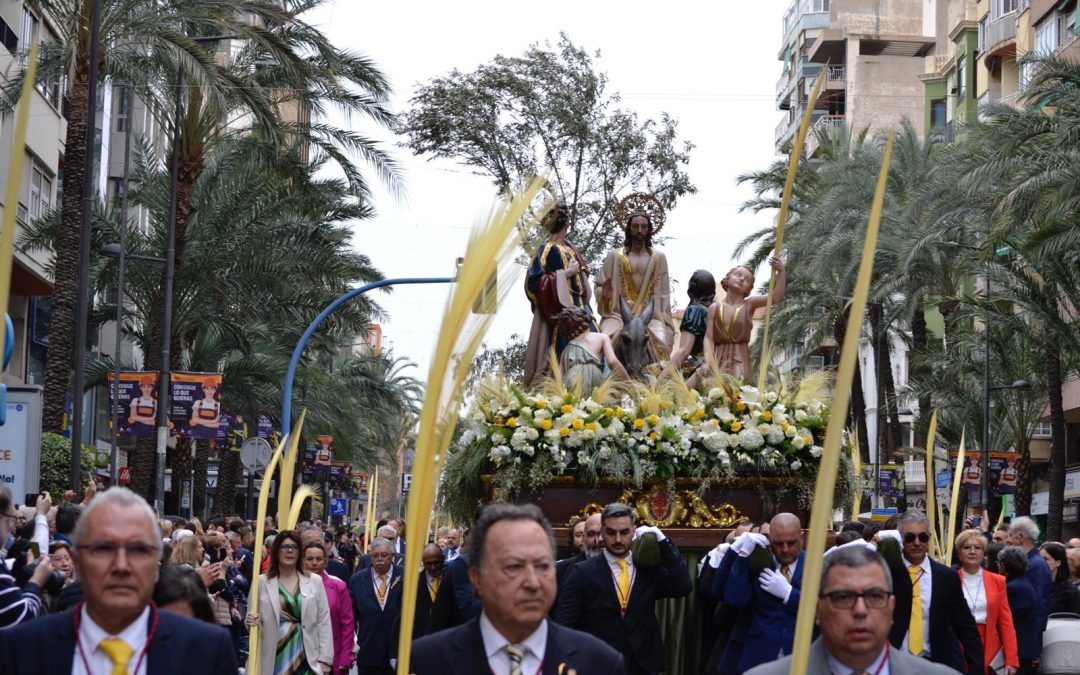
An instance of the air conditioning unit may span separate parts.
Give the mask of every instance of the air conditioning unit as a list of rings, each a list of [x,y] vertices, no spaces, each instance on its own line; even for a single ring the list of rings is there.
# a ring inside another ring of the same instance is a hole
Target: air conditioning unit
[[[904,461],[905,477],[907,486],[912,487],[922,487],[926,485],[925,458],[921,457],[909,457]]]

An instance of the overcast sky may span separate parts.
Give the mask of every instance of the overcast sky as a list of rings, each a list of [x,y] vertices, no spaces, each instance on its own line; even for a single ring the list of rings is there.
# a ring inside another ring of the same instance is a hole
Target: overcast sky
[[[780,115],[775,106],[775,84],[780,72],[781,22],[788,0],[629,2],[549,1],[532,5],[498,2],[370,2],[335,0],[306,18],[326,31],[336,44],[361,51],[373,58],[394,86],[393,109],[403,112],[417,85],[456,68],[467,71],[499,54],[520,55],[531,43],[556,42],[561,30],[577,45],[601,54],[595,66],[609,76],[608,93],[620,92],[622,106],[646,118],[666,112],[679,121],[679,139],[695,143],[688,170],[699,194],[682,198],[669,215],[663,235],[670,238],[664,245],[675,286],[672,297],[677,307],[685,306],[685,285],[694,269],[706,268],[719,278],[732,266],[735,243],[749,233],[770,224],[772,215],[739,214],[738,207],[751,194],[748,188],[735,185],[738,174],[765,167],[775,159],[773,138]],[[403,169],[408,196],[400,200],[378,192],[375,218],[356,225],[354,243],[386,277],[450,276],[456,256],[463,255],[468,230],[493,202],[494,194],[490,180],[450,161],[428,161],[394,145],[398,139],[361,126],[368,134],[385,140]],[[385,345],[419,365],[413,375],[425,381],[449,287],[414,285],[375,298],[391,317],[383,325]],[[487,342],[501,345],[512,333],[527,334],[532,316],[523,292],[514,290],[492,325]]]

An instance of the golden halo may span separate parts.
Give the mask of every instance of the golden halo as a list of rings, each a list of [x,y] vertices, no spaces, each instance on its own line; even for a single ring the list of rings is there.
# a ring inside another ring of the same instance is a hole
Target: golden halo
[[[620,227],[625,230],[632,214],[642,213],[648,216],[652,225],[652,235],[657,234],[664,227],[666,216],[664,208],[654,195],[646,193],[636,192],[625,197],[619,202],[616,213],[616,218]]]

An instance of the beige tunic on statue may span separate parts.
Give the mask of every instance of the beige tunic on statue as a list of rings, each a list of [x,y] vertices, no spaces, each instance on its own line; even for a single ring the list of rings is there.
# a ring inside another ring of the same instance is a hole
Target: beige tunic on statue
[[[659,249],[653,248],[650,260],[646,268],[641,288],[636,288],[625,246],[609,251],[596,279],[595,287],[600,317],[599,331],[607,334],[615,345],[623,326],[619,302],[620,296],[625,298],[634,315],[639,315],[644,311],[650,300],[654,300],[653,317],[648,326],[650,334],[650,343],[658,360],[665,360],[669,358],[675,334],[670,301],[670,282],[666,257]],[[613,292],[609,300],[605,295],[604,290],[609,284]]]

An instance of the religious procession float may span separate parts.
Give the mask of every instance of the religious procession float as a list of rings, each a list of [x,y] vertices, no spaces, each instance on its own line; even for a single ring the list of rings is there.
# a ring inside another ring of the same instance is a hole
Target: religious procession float
[[[755,278],[749,267],[735,267],[717,285],[709,271],[699,270],[690,277],[690,302],[677,329],[672,318],[667,261],[651,239],[663,226],[663,210],[652,196],[635,194],[621,202],[618,216],[626,234],[626,245],[608,253],[595,279],[566,235],[566,214],[557,204],[543,220],[549,238],[538,249],[528,270],[525,288],[534,310],[523,383],[500,377],[478,385],[447,455],[439,502],[453,520],[469,522],[478,503],[492,499],[537,502],[556,526],[564,527],[616,500],[634,506],[641,522],[665,528],[682,545],[710,547],[716,543],[716,528],[727,529],[747,520],[759,522],[782,510],[807,515],[813,502],[814,483],[831,410],[821,401],[828,394],[825,376],[759,387],[743,384],[750,376],[749,344],[754,311],[784,297],[784,266],[777,258],[771,262],[777,276],[771,297],[751,295]],[[847,449],[841,461],[834,502],[849,506],[860,487]]]

